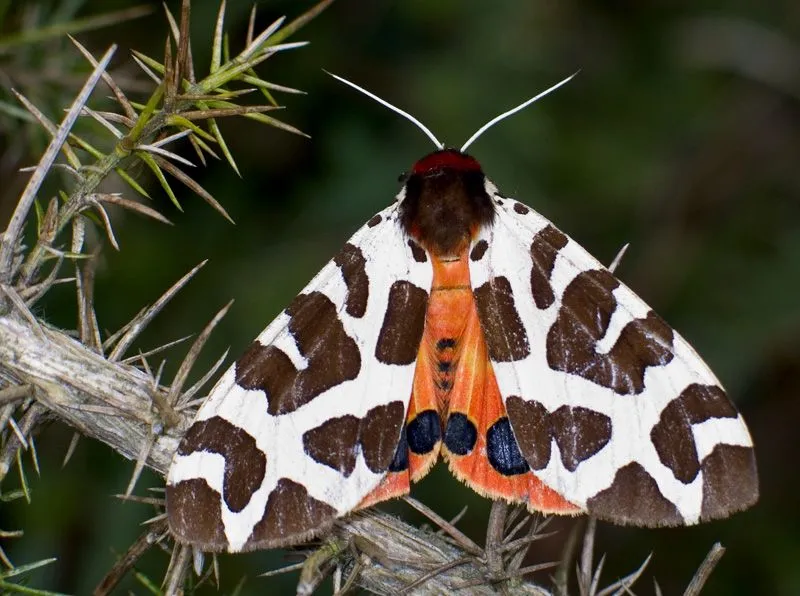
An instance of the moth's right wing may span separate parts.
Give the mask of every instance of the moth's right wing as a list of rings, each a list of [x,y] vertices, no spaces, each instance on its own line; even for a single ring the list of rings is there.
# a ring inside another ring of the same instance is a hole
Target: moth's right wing
[[[759,495],[753,444],[745,423],[712,372],[689,344],[590,254],[528,206],[490,192],[497,208],[494,226],[484,229],[473,245],[470,272],[476,301],[492,364],[513,433],[494,433],[505,440],[496,445],[499,461],[507,466],[525,461],[535,475],[569,502],[589,513],[614,522],[650,526],[690,524],[726,516],[752,505]]]

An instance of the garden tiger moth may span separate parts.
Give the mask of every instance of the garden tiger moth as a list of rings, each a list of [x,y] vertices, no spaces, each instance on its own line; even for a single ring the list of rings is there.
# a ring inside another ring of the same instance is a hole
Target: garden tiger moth
[[[745,423],[711,371],[690,346],[630,290],[579,245],[527,205],[502,195],[465,149],[486,129],[565,83],[569,78],[484,125],[460,150],[447,149],[417,120],[376,96],[340,79],[413,121],[439,148],[414,164],[393,204],[369,219],[220,379],[178,447],[166,482],[169,524],[177,539],[208,551],[237,551],[296,544],[323,532],[335,519],[357,509],[409,493],[411,483],[423,477],[442,453],[456,477],[481,494],[549,513],[590,514],[616,523],[655,526],[690,524],[723,517],[752,505],[759,495],[753,445]]]

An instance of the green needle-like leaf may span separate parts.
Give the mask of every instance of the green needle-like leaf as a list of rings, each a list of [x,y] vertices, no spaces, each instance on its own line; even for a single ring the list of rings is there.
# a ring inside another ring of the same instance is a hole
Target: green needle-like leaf
[[[153,157],[153,156],[144,151],[135,151],[135,155],[140,159],[152,170],[162,187],[176,207],[181,211],[183,210],[161,169]]]
[[[122,168],[115,168],[115,171],[120,177],[125,182],[135,191],[146,198],[151,199],[151,197],[144,188],[140,185]]]

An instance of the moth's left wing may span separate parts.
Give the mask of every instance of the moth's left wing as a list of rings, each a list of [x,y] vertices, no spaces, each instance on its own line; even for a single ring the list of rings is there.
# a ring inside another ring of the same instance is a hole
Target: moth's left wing
[[[397,203],[371,218],[260,336],[219,381],[180,444],[168,476],[167,508],[171,529],[178,539],[206,550],[252,550],[302,542],[328,527],[335,518],[356,508],[387,473],[399,442],[409,400],[432,276],[431,266],[420,247],[409,243],[397,221]]]
[[[614,522],[650,526],[689,524],[725,516],[754,504],[759,493],[751,439],[744,422],[711,371],[689,344],[592,256],[533,209],[492,192],[497,214],[494,226],[485,228],[472,244],[470,268],[471,281],[489,353],[516,443],[533,472],[547,485],[589,513]]]

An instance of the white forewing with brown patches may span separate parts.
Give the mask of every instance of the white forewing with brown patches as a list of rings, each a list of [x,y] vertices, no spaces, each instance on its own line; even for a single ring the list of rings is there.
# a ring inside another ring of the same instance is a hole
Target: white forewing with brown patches
[[[493,226],[485,226],[473,242],[473,251],[481,256],[470,263],[471,278],[491,360],[518,445],[536,475],[565,498],[594,515],[617,522],[651,526],[685,524],[726,516],[754,504],[758,493],[752,442],[743,420],[725,394],[718,380],[685,340],[585,250],[531,208],[504,196],[487,180],[487,193],[493,197],[497,215]]]
[[[167,482],[167,505],[172,530],[179,539],[207,550],[235,551],[297,543],[327,527],[338,516],[351,511],[384,477],[394,454],[405,417],[432,275],[430,263],[420,258],[419,247],[410,245],[397,223],[397,203],[379,213],[360,229],[275,321],[261,333],[248,350],[219,380],[178,449]]]

